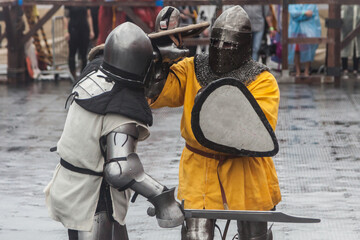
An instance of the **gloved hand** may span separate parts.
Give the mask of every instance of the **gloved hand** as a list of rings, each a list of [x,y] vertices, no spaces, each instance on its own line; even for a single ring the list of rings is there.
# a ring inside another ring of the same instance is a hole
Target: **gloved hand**
[[[169,44],[171,45],[157,46],[157,49],[155,57],[155,61],[158,62],[160,61],[161,63],[169,65],[169,67],[174,63],[189,55],[189,49],[185,48],[179,48],[173,43]]]
[[[154,62],[154,67],[152,71],[151,76],[145,88],[145,94],[147,98],[154,100],[161,92],[165,84],[171,65],[179,61],[183,58],[189,55],[189,49],[183,48],[179,48],[173,43],[164,45],[161,46],[157,46],[154,55],[155,55]]]

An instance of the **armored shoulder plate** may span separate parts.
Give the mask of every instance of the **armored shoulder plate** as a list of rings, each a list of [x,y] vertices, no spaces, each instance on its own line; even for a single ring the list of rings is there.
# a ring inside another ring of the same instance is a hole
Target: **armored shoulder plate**
[[[91,72],[79,81],[74,87],[72,92],[74,93],[77,92],[77,99],[89,99],[110,91],[111,91],[114,85],[114,81],[109,81],[107,76],[102,72],[99,70],[97,71],[93,71]]]
[[[148,125],[152,126],[152,114],[147,101],[146,100],[143,89],[130,88],[122,86],[118,81],[112,81],[112,79],[104,74],[100,69],[96,71],[92,71],[84,77],[74,86],[72,94],[68,98],[67,103],[69,99],[71,99],[70,104],[74,101],[84,109],[93,113],[104,115],[108,113],[119,114]]]
[[[122,125],[113,130],[113,132],[121,133],[132,136],[133,138],[137,139],[139,136],[139,127],[134,123],[128,123],[123,125]]]

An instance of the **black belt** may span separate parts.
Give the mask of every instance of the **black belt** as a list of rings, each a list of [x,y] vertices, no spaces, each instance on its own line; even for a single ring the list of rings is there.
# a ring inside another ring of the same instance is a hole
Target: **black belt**
[[[65,168],[72,171],[84,174],[92,175],[97,176],[103,176],[103,172],[96,172],[89,169],[88,169],[77,167],[73,165],[61,158],[60,160],[60,164]]]
[[[186,143],[186,148],[195,153],[208,158],[212,158],[216,160],[225,160],[233,158],[239,158],[239,156],[235,155],[228,155],[216,154],[205,152],[201,150],[197,149],[193,147],[192,147]]]

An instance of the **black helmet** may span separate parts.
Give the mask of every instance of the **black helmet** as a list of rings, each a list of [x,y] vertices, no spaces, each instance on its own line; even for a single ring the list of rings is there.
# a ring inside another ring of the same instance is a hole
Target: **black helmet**
[[[104,53],[104,59],[100,68],[106,75],[115,80],[134,87],[142,87],[144,86],[153,61],[153,48],[150,40],[143,30],[136,25],[130,22],[125,22],[117,27],[110,33],[105,42]]]
[[[247,61],[251,59],[252,45],[252,38],[251,23],[248,15],[242,7],[238,6],[234,6],[224,11],[216,20],[213,25],[210,38],[209,59],[209,65],[214,72],[219,74],[229,72],[238,68]]]

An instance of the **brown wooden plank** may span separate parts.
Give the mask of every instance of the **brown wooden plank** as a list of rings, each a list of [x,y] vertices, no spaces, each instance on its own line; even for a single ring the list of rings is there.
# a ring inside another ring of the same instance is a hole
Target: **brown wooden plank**
[[[10,42],[15,40],[14,37],[14,29],[13,22],[11,16],[10,9],[7,5],[6,7],[3,7],[3,11],[5,23],[6,24],[5,33],[8,37],[8,41],[10,41]]]
[[[288,0],[289,5],[290,4],[300,4],[304,3],[315,4],[359,4],[359,0]],[[258,5],[258,4],[262,5],[271,4],[283,4],[283,0],[223,0],[220,2],[224,5],[233,5],[240,4],[238,5],[247,4],[254,4]],[[175,5],[173,6],[190,5],[214,5],[219,1],[203,0],[164,0],[164,4]]]
[[[123,1],[111,1],[111,2],[103,0],[91,1],[93,0],[71,0],[73,1],[65,0],[24,0],[23,5],[35,5],[33,4],[42,5],[54,5],[61,4],[59,5],[78,6],[98,6],[103,5],[108,6],[112,6],[147,7],[156,6],[155,0],[151,1],[141,1],[137,0],[135,1],[131,0]],[[163,2],[164,6],[171,5],[175,6],[192,5],[212,5],[216,4],[216,0],[164,0]],[[345,5],[354,4],[359,4],[359,0],[288,0],[290,4],[312,3],[313,4],[347,4]],[[247,4],[282,4],[284,0],[221,0],[222,4],[226,5]],[[14,3],[17,3],[17,0],[0,0],[0,6],[7,6],[14,5]]]
[[[340,73],[341,69],[341,29],[337,28],[339,29],[335,29],[335,53],[334,51],[335,57],[335,69],[336,67],[339,71]],[[341,5],[339,4],[335,4],[334,7],[335,14],[334,15],[335,19],[340,19],[341,17]],[[334,77],[335,84],[336,86],[340,86],[341,74],[338,74],[340,75]]]
[[[24,61],[25,57],[24,44],[18,44],[17,39],[21,39],[23,35],[21,26],[23,24],[21,16],[22,15],[18,16],[21,11],[21,7],[14,5],[16,6],[8,7],[10,6],[3,7],[4,17],[6,24],[6,32],[8,39],[8,47],[7,45],[8,50],[7,59],[8,63],[7,74],[8,81],[11,83],[24,82],[25,80],[25,65]]]
[[[327,67],[331,69],[331,68],[340,70],[340,50],[341,52],[340,45],[340,38],[341,34],[340,33],[340,29],[339,29],[332,28],[328,29],[328,39],[333,40],[327,46]],[[329,7],[329,19],[339,19],[341,16],[341,5],[337,4],[330,4]],[[334,76],[335,85],[340,85],[340,75],[338,76]]]
[[[65,0],[24,0],[23,4],[26,5],[32,5],[37,4],[37,5],[41,4],[46,5],[55,5],[76,6],[98,6],[102,5],[107,6],[116,6],[147,7],[152,7],[156,5],[154,1],[135,1],[131,0],[123,1],[110,1],[112,2],[101,0],[94,1],[88,0],[71,0],[73,1]]]
[[[183,38],[184,45],[187,46],[191,46],[204,45],[208,45],[210,43],[210,39],[208,38],[185,38],[184,40]]]
[[[289,4],[324,4],[347,4],[345,5],[354,4],[359,4],[359,0],[288,0]]]
[[[220,1],[208,0],[164,0],[164,5],[178,6],[189,5],[198,5],[196,6],[205,5],[219,5],[217,4],[224,5],[242,5],[246,4],[251,5],[255,5],[276,4],[281,4],[283,0],[224,0]]]
[[[288,44],[316,44],[329,43],[333,43],[334,41],[333,39],[323,38],[288,38]]]
[[[7,37],[6,34],[6,32],[4,32],[4,33],[0,35],[0,41],[1,43],[3,39]]]
[[[348,44],[350,44],[353,39],[360,34],[360,23],[356,28],[345,37],[341,43],[341,49],[345,48]]]
[[[18,1],[16,0],[0,0],[0,6],[7,6],[12,5]]]
[[[283,1],[282,10],[282,53],[282,70],[288,70],[288,34],[289,18],[288,5],[288,1]]]
[[[59,9],[62,6],[60,5],[55,5],[35,24],[24,36],[21,40],[21,44],[25,44],[34,34],[37,31],[55,14]]]
[[[305,77],[306,76],[296,77],[295,78],[295,83],[302,84],[320,84],[321,82],[321,76],[317,75],[312,75]]]

